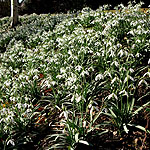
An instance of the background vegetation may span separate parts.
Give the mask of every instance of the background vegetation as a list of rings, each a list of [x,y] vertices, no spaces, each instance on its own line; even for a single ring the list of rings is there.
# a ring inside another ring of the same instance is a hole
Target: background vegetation
[[[66,13],[69,11],[76,11],[80,10],[85,7],[89,7],[95,10],[96,9],[101,5],[107,4],[111,4],[113,6],[109,8],[111,9],[117,5],[121,3],[120,2],[119,0],[111,1],[113,0],[104,0],[106,1],[98,0],[23,0],[20,4],[20,10],[19,14],[21,15],[26,14],[30,14],[34,13],[38,14],[45,13]],[[0,0],[0,17],[9,16],[10,16],[10,0]],[[150,3],[148,1],[144,0],[142,1],[146,3],[141,7],[147,8]],[[128,0],[122,0],[121,2],[126,6],[127,6]],[[140,2],[140,0],[136,0],[136,2]]]

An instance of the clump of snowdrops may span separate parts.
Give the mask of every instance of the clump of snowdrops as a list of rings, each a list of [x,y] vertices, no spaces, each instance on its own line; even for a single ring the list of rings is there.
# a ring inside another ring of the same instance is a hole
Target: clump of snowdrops
[[[48,124],[50,130],[54,126],[56,127],[47,138],[50,142],[49,149],[62,148],[75,149],[79,143],[87,145],[91,145],[90,140],[93,131],[97,130],[99,135],[116,131],[118,136],[122,136],[130,133],[130,129],[134,127],[148,133],[149,131],[139,124],[136,124],[135,116],[149,105],[149,86],[150,70],[149,66],[150,62],[150,21],[149,9],[146,14],[140,11],[141,4],[129,4],[126,8],[121,4],[115,8],[115,12],[107,11],[110,7],[106,5],[94,11],[89,8],[85,8],[77,14],[68,17],[50,16],[40,16],[34,15],[21,17],[22,24],[14,29],[2,34],[0,46],[1,49],[0,58],[0,130],[1,147],[5,148],[8,146],[17,147],[21,142],[25,143],[32,142],[33,133],[29,134],[29,131]],[[17,137],[19,133],[24,133],[23,139],[20,142]],[[51,119],[54,111],[57,118],[55,121]],[[107,122],[100,120],[101,116],[107,117]],[[113,131],[110,131],[110,126],[113,126]],[[141,107],[139,104],[139,100],[143,104]]]

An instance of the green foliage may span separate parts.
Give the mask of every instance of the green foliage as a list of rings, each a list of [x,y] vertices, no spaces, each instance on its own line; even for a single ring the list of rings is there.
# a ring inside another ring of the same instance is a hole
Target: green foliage
[[[15,148],[33,142],[38,135],[39,130],[41,134],[48,127],[49,134],[46,139],[49,144],[47,149],[62,148],[75,149],[81,143],[90,146],[93,144],[90,139],[95,135],[91,133],[96,132],[100,135],[105,133],[118,131],[119,135],[123,137],[124,134],[130,134],[131,127],[135,127],[146,132],[147,130],[139,124],[136,124],[136,118],[141,110],[145,109],[149,112],[149,84],[150,70],[149,66],[150,62],[149,55],[150,41],[149,37],[150,27],[150,15],[140,12],[140,4],[133,5],[129,3],[128,7],[121,6],[121,11],[116,8],[116,12],[107,12],[108,6],[101,7],[95,11],[89,8],[85,8],[76,15],[58,15],[54,16],[50,15],[34,15],[20,17],[20,24],[14,29],[8,29],[6,25],[10,18],[3,18],[0,22],[0,30],[1,34],[0,41],[0,121],[0,143],[1,149],[8,148]],[[142,107],[138,102],[142,102]]]

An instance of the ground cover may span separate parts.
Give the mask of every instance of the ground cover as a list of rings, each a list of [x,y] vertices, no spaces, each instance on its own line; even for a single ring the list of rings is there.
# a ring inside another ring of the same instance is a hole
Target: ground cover
[[[129,4],[127,8],[122,5],[117,6],[115,12],[106,12],[110,8],[106,5],[94,11],[89,8],[85,8],[76,14],[71,14],[65,15],[61,14],[54,16],[49,14],[41,15],[20,16],[20,24],[13,29],[9,28],[9,22],[10,18],[6,17],[0,20],[0,102],[0,149],[28,149],[32,144],[32,149],[74,149],[78,150],[83,148],[92,149],[149,149],[150,126],[149,125],[150,105],[149,96],[150,92],[149,88],[150,84],[150,21],[149,8],[145,13],[140,11],[141,4]]]

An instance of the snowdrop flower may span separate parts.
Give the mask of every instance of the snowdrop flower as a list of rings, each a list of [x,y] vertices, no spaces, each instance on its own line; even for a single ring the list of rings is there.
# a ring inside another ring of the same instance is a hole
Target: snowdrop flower
[[[75,75],[74,77],[69,77],[66,82],[65,85],[68,86],[72,86],[73,84],[74,83],[75,83],[77,79],[76,79]]]
[[[117,61],[113,61],[111,65],[115,64],[116,67],[119,67],[119,63]]]
[[[54,81],[49,82],[52,83],[50,84],[54,86],[55,84],[56,86],[56,82]]]
[[[109,56],[111,57],[115,57],[115,55],[114,51],[111,50],[110,52],[111,52]]]
[[[74,94],[71,99],[71,102],[73,102],[75,98]]]
[[[138,52],[135,56],[136,58],[137,56],[137,58],[141,56],[140,52],[139,54]]]
[[[5,80],[4,85],[6,85],[6,87],[9,87],[11,85],[11,81],[9,80],[7,81],[6,82]]]
[[[148,64],[150,64],[150,59],[149,57]]]
[[[13,71],[17,74],[18,72],[19,74],[19,69],[18,68]]]
[[[27,109],[26,112],[28,113],[32,112],[32,109]]]
[[[92,71],[93,73],[94,69],[92,66],[88,68],[88,71]]]
[[[111,99],[113,96],[117,101],[118,99],[118,98],[116,94],[113,93],[109,95],[108,98],[109,99]]]
[[[112,77],[109,71],[105,71],[104,74],[105,78],[107,76],[109,76],[111,79]]]
[[[15,102],[15,97],[10,97],[10,100],[14,102]]]
[[[37,75],[36,75],[32,78],[35,80],[36,80],[40,77]]]
[[[69,111],[63,111],[59,116],[61,118],[63,114],[64,116],[66,121],[68,118]]]
[[[139,87],[143,82],[148,88],[148,83],[144,80],[141,80],[138,85]]]
[[[21,109],[22,104],[20,103],[19,102],[16,106],[19,108],[17,109]]]
[[[60,72],[61,74],[66,72],[67,71],[63,68],[60,68]]]
[[[138,39],[137,41],[136,39],[136,43],[140,43],[142,42]]]
[[[83,96],[81,96],[77,94],[76,93],[75,98],[76,102],[79,103],[81,101],[82,97]]]
[[[62,75],[57,75],[56,78],[58,79],[60,79],[64,76]]]
[[[95,81],[102,80],[104,79],[104,76],[102,74],[98,74],[95,78]]]
[[[135,35],[133,30],[130,31],[126,34],[130,34],[134,36]]]
[[[75,70],[79,72],[82,70],[82,66],[79,65],[75,67]]]
[[[137,28],[137,29],[141,29],[142,28],[139,24]]]
[[[11,139],[7,141],[7,145],[11,144],[12,145],[14,146],[15,144],[14,139]]]
[[[86,69],[86,71],[83,70],[81,73],[81,76],[84,77],[85,75],[89,75],[89,73]]]
[[[124,53],[122,49],[121,49],[118,54],[118,56],[119,54],[121,58],[122,57]]]
[[[109,40],[106,44],[106,47],[111,46],[112,46],[112,44]]]
[[[71,101],[72,103],[74,100],[78,103],[84,98],[82,96],[76,93],[76,94],[72,96]]]
[[[126,83],[129,79],[133,81],[134,81],[134,78],[129,75],[128,74],[126,78],[125,76],[124,83]]]
[[[129,70],[132,74],[134,71],[134,69],[130,68]]]
[[[122,91],[120,91],[119,94],[122,95],[123,93],[123,95],[128,97],[128,93],[124,90]]]
[[[50,88],[51,86],[50,80],[47,80],[44,82],[44,86]]]
[[[98,52],[96,52],[95,55],[100,56],[100,53]]]

